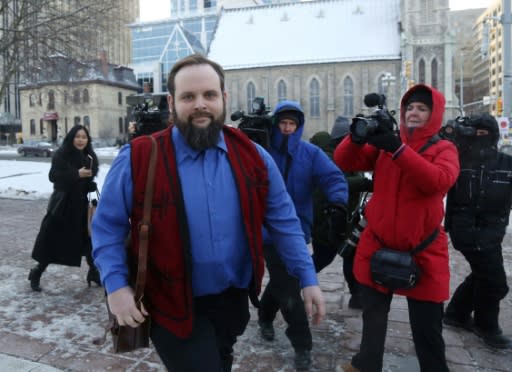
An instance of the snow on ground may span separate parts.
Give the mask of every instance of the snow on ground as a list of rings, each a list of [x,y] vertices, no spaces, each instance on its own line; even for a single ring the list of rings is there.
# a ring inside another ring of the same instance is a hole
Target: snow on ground
[[[48,178],[49,169],[51,164],[49,162],[23,161],[15,159],[16,160],[0,160],[0,197],[20,199],[48,199],[53,189],[53,185]],[[99,190],[101,190],[105,177],[109,170],[110,165],[102,164],[100,158],[100,166],[98,174],[94,181],[97,182]],[[113,147],[96,149],[95,152],[100,157],[114,157],[118,154],[118,149]],[[5,154],[17,154],[16,147],[6,146],[0,146],[0,153]]]

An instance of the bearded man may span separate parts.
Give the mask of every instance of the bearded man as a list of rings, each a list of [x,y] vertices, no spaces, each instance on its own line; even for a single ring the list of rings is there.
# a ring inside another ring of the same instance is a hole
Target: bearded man
[[[231,371],[233,346],[249,322],[248,297],[254,298],[260,291],[264,269],[262,229],[265,224],[289,272],[298,278],[302,289],[306,311],[313,316],[313,324],[318,323],[325,316],[325,305],[295,210],[278,169],[269,154],[240,131],[224,125],[227,97],[224,85],[224,72],[218,64],[200,55],[191,55],[177,62],[168,76],[168,101],[174,125],[151,136],[157,141],[158,151],[151,219],[152,226],[148,252],[148,268],[143,309],[137,309],[128,279],[129,270],[134,272],[139,247],[134,236],[132,248],[126,251],[123,243],[131,225],[136,227],[141,219],[151,142],[147,135],[137,138],[121,149],[106,178],[93,225],[93,255],[107,293],[109,307],[121,325],[137,327],[147,316],[151,317],[151,339],[166,368],[173,371]]]

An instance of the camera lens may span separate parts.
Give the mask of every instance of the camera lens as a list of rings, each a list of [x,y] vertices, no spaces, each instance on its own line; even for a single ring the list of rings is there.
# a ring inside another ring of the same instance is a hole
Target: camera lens
[[[355,121],[354,125],[353,134],[354,134],[358,137],[363,138],[367,138],[368,134],[368,126],[367,119],[363,118],[359,118]]]

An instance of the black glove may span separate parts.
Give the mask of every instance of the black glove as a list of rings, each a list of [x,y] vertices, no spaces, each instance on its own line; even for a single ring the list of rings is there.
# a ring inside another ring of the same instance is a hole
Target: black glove
[[[402,143],[399,137],[392,132],[390,131],[388,132],[376,134],[372,136],[368,139],[368,143],[376,147],[376,148],[384,150],[388,152],[393,153],[402,145]]]
[[[347,214],[347,210],[344,205],[334,204],[330,204],[324,209],[324,213],[328,216],[328,226],[329,228],[327,237],[329,245],[333,247],[337,247],[346,237]]]

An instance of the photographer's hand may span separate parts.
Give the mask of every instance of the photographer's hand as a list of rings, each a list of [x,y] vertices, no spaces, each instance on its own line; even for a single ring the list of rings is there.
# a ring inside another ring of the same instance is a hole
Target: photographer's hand
[[[372,136],[368,139],[368,143],[378,148],[391,153],[395,153],[400,147],[402,143],[399,137],[389,130],[388,132],[376,134]]]

